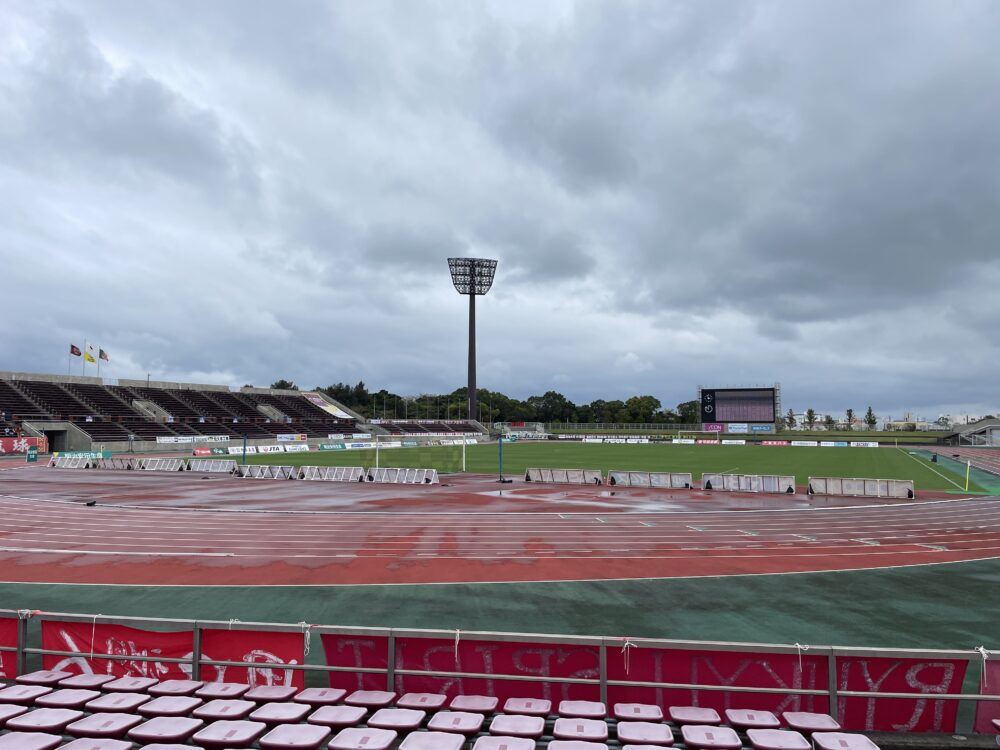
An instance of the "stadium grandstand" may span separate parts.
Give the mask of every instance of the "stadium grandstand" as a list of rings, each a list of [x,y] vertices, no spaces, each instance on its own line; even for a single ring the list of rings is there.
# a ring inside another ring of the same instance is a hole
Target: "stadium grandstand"
[[[105,382],[97,378],[20,373],[0,373],[0,434],[44,437],[52,450],[92,450],[100,445],[112,451],[128,448],[150,451],[201,440],[225,440],[274,441],[278,435],[300,435],[310,439],[325,439],[331,434],[358,432],[364,419],[319,392],[284,392],[267,389],[244,388],[235,393],[226,386],[137,381]]]

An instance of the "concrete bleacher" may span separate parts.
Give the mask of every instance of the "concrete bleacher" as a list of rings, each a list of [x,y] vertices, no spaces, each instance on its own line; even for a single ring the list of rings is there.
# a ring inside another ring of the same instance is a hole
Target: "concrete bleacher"
[[[30,400],[6,380],[0,380],[0,412],[7,414],[13,419],[20,419],[47,416],[46,410]]]
[[[717,748],[767,750],[783,748],[857,750],[879,750],[865,734],[844,732],[833,717],[821,713],[727,710],[721,715],[712,709],[693,706],[616,703],[609,708],[602,702],[511,697],[502,703],[490,695],[406,693],[384,690],[347,690],[335,687],[297,687],[178,679],[162,681],[153,678],[44,670],[25,674],[0,689],[0,748],[95,750],[129,750],[136,745],[147,748],[228,748],[364,750],[513,750],[605,750],[635,747]]]
[[[395,435],[461,434],[465,433],[472,434],[481,434],[479,427],[471,422],[463,421],[438,421],[416,420],[377,420],[375,424],[390,434]]]
[[[17,386],[37,403],[42,406],[50,417],[62,419],[85,416],[96,416],[98,412],[57,383],[38,381],[19,381]]]

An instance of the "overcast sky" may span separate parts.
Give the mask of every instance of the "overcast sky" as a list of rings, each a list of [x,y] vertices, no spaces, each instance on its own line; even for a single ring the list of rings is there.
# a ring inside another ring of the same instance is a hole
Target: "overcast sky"
[[[92,341],[110,353],[101,375],[256,385],[287,377],[304,387],[356,381],[405,394],[448,391],[465,384],[467,304],[451,287],[445,258],[464,254],[500,260],[494,289],[479,301],[479,385],[521,398],[555,389],[577,402],[652,393],[669,406],[694,397],[697,385],[783,384],[785,407],[836,411],[873,405],[882,415],[1000,410],[1000,2],[857,0],[581,2],[168,1],[14,2],[0,4],[0,295],[4,312],[2,370],[66,373],[68,344]]]

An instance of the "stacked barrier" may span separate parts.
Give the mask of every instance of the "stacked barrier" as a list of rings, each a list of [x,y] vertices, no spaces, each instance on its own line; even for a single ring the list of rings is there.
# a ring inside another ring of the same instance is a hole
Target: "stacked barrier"
[[[188,462],[187,466],[188,470],[197,472],[208,473],[234,473],[236,466],[236,460],[230,460],[194,459]]]
[[[708,490],[732,491],[759,493],[795,494],[795,476],[775,475],[753,475],[710,473],[703,473],[702,478],[702,488]]]
[[[362,467],[333,467],[305,466],[300,468],[299,478],[304,480],[317,481],[353,482],[360,481],[364,475],[364,471]]]
[[[528,468],[523,479],[527,482],[577,484],[603,484],[603,474],[598,470],[558,469],[550,469]]]
[[[693,480],[691,473],[656,472],[609,470],[607,485],[626,487],[645,487],[667,489],[682,489],[691,487]]]
[[[98,459],[97,468],[108,470],[134,470],[137,459],[129,457],[124,458],[119,457],[106,458]]]
[[[885,497],[899,499],[913,499],[915,491],[913,480],[822,477],[809,477],[808,482],[808,494],[849,496],[860,497]]]
[[[368,482],[399,484],[439,484],[438,470],[432,469],[375,468],[371,468],[368,472],[366,477]]]
[[[185,463],[182,459],[172,458],[141,458],[137,460],[136,468],[148,471],[159,471],[164,472],[184,470]]]

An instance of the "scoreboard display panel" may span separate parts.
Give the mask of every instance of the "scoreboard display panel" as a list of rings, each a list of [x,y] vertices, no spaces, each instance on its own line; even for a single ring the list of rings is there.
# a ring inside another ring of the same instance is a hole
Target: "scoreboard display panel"
[[[700,399],[702,423],[773,423],[776,418],[776,388],[752,388],[728,389],[702,389]]]

